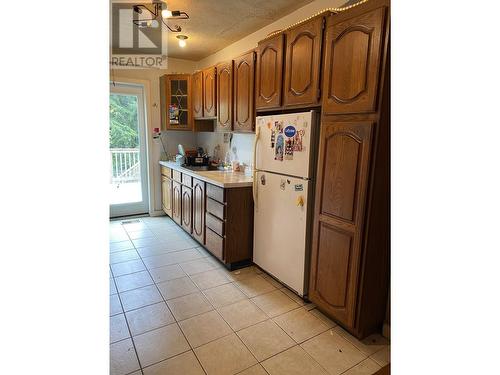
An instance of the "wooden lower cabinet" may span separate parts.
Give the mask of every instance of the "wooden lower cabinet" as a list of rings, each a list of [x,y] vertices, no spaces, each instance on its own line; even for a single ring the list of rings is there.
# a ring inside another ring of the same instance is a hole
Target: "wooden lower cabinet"
[[[181,207],[182,226],[185,231],[191,234],[192,232],[192,222],[193,216],[192,218],[193,213],[192,206],[193,201],[192,196],[193,198],[193,192],[192,188],[182,184],[181,189],[182,198],[181,201],[182,202]]]
[[[196,174],[190,174],[167,168],[162,166],[162,195],[164,209],[169,200],[171,210],[167,210],[172,219],[225,265],[229,269],[235,269],[251,263],[253,252],[253,216],[254,210],[252,192],[252,187],[223,188],[196,178]]]
[[[253,208],[252,187],[233,188],[225,189],[207,183],[207,199],[205,219],[206,231],[206,247],[212,254],[218,258],[225,264],[227,268],[232,269],[250,262],[252,258],[253,250]]]
[[[363,337],[373,332],[380,331],[385,315],[388,288],[389,224],[388,172],[381,171],[370,178],[370,169],[374,167],[373,135],[379,123],[368,121],[339,122],[324,119],[321,125],[320,150],[316,191],[309,292],[309,299],[327,314],[356,336]],[[379,168],[383,168],[382,164],[388,165],[388,160],[383,155],[377,155]]]
[[[315,224],[313,237],[312,266],[310,293],[311,300],[320,302],[339,321],[349,326],[354,326],[357,288],[361,258],[362,235],[370,151],[371,131],[374,123],[340,123],[324,121],[321,125],[320,146],[320,154],[316,192]]]
[[[325,65],[326,75],[324,96],[320,129],[319,156],[317,170],[310,269],[309,298],[323,312],[360,339],[374,332],[381,332],[386,313],[389,286],[390,194],[389,118],[390,88],[388,58],[388,35],[389,25],[383,21],[388,19],[388,2],[384,0],[373,0],[344,12],[330,16],[328,22]],[[364,76],[360,78],[357,69],[362,66]],[[351,79],[355,72],[358,78]],[[362,79],[361,85],[356,79]]]
[[[182,209],[181,210],[182,204],[181,187],[180,183],[176,181],[172,181],[172,218],[177,224],[182,225],[182,219],[181,215]]]
[[[192,198],[192,223],[193,221],[192,230],[192,235],[196,240],[202,244],[205,244],[205,182],[195,178],[193,179]]]
[[[170,177],[170,169],[166,168],[162,168],[161,182],[162,192],[162,208],[166,215],[172,217],[172,181]],[[168,176],[165,174],[168,173]]]

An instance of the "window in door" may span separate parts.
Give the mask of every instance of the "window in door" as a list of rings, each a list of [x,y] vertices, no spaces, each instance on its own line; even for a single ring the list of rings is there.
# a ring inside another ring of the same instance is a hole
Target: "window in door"
[[[110,164],[110,216],[113,217],[147,213],[149,206],[148,198],[146,137],[145,124],[144,97],[144,90],[142,86],[136,85],[115,83],[115,85],[111,85],[110,96],[109,152]]]

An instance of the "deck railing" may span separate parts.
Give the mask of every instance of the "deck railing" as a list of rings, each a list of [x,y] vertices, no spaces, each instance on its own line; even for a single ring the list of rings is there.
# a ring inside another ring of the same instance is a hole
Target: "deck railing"
[[[110,150],[111,178],[111,184],[117,184],[138,181],[140,180],[140,165],[139,148],[115,148]]]

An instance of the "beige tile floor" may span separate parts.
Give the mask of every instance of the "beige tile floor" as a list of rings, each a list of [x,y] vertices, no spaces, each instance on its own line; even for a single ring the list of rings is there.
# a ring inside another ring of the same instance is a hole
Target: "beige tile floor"
[[[373,335],[360,342],[317,310],[313,304],[307,304],[299,297],[255,266],[229,272],[168,217],[130,219],[128,223],[110,221],[110,234],[110,374],[115,375],[177,375],[206,374],[210,375],[239,374],[245,375],[272,374],[370,375],[390,361],[390,345],[381,335]]]

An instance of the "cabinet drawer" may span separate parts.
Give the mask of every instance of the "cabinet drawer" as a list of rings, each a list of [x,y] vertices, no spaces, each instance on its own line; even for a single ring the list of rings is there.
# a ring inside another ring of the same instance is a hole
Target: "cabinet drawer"
[[[223,203],[224,201],[224,189],[217,186],[211,184],[207,184],[207,196],[219,202]]]
[[[225,218],[225,207],[223,204],[216,201],[210,198],[207,198],[206,210],[208,212],[222,220]]]
[[[167,167],[161,166],[161,174],[169,178],[171,178],[171,171],[172,171],[171,169]]]
[[[182,184],[188,186],[188,187],[192,187],[192,176],[188,175],[183,173],[182,176]]]
[[[206,226],[221,236],[225,235],[224,234],[224,221],[221,220],[209,213],[206,213],[206,219],[205,217]]]
[[[224,241],[223,237],[220,236],[211,230],[210,228],[206,227],[206,247],[213,255],[222,260],[223,260],[223,255]]]
[[[172,171],[173,179],[176,181],[180,183],[182,183],[182,176],[181,172],[174,170]]]

